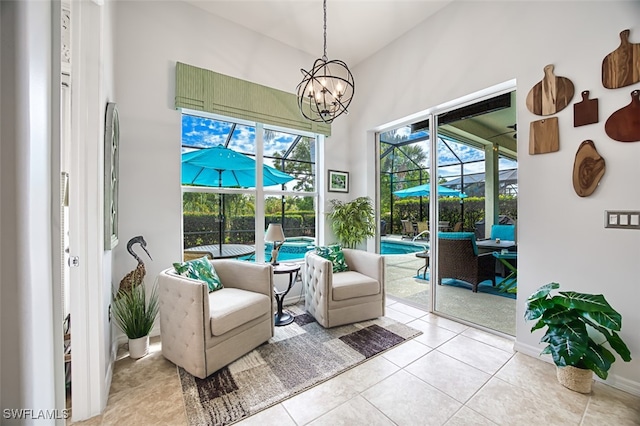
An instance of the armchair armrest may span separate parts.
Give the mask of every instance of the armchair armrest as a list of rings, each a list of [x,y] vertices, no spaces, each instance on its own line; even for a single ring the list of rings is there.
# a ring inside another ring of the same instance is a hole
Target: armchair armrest
[[[328,297],[330,294],[333,278],[333,265],[330,261],[312,252],[307,252],[305,256],[305,262],[303,266],[303,281],[305,285],[306,291],[312,299],[319,300]]]
[[[181,276],[173,272],[173,267],[161,272],[158,277],[159,295],[159,313],[163,355],[171,361],[182,365],[185,361],[185,348],[189,348],[188,362],[192,362],[194,366],[206,364],[204,359],[205,349],[205,333],[210,333],[208,286],[202,281],[196,280]],[[199,332],[193,333],[184,333],[185,327]]]

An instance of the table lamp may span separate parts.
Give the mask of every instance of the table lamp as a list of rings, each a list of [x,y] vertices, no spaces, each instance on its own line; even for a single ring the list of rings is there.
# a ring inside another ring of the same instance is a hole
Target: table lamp
[[[278,265],[277,259],[279,251],[285,240],[285,237],[282,226],[281,224],[272,223],[268,225],[268,227],[265,236],[265,241],[273,242],[273,248],[271,254],[271,265]]]

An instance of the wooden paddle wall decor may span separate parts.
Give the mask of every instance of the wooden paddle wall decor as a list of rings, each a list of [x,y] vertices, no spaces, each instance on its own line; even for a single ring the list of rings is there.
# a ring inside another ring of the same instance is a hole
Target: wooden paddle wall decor
[[[636,43],[629,43],[630,29],[625,29],[620,34],[621,43],[617,49],[605,56],[602,63],[602,83],[605,88],[614,89],[631,85],[640,81],[640,44]]]
[[[570,102],[574,94],[574,85],[568,78],[554,76],[554,65],[548,65],[544,67],[544,78],[533,87],[529,92],[526,99],[526,105],[530,112],[537,115],[546,116],[554,114],[565,108]]]
[[[587,90],[582,92],[582,101],[574,104],[574,127],[582,126],[584,125],[596,123],[598,122],[598,99],[588,99],[589,95],[589,91]]]
[[[529,154],[532,155],[559,151],[559,136],[558,117],[552,117],[536,121],[530,123],[529,146]]]
[[[617,141],[624,142],[633,142],[640,141],[640,90],[635,90],[631,92],[631,103],[613,113],[607,120],[605,124],[605,131],[609,137]]]
[[[591,195],[595,190],[605,172],[605,161],[600,155],[596,149],[595,144],[590,140],[585,140],[580,145],[575,156],[573,171],[573,183],[574,189],[578,196],[583,197]]]

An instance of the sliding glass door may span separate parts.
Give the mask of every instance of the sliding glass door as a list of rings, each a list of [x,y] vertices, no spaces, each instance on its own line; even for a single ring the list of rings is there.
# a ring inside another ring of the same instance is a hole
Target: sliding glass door
[[[517,247],[515,228],[517,217],[517,143],[514,91],[502,89],[499,93],[487,94],[473,102],[466,102],[380,134],[380,171],[381,253],[387,257],[387,295],[430,310],[436,313],[510,335],[515,335],[515,288],[504,292],[501,285],[517,266]],[[498,259],[503,250],[483,240],[490,238],[494,223],[513,225],[513,244],[507,246],[504,259]]]

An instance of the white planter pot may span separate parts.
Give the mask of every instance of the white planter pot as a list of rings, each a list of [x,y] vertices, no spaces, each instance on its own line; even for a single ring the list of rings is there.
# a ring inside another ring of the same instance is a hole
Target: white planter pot
[[[141,358],[148,354],[149,346],[149,335],[143,337],[134,339],[129,339],[128,343],[129,349],[130,358],[137,359]]]
[[[571,366],[567,366],[563,367],[557,367],[557,378],[560,383],[561,384],[569,389],[577,392],[586,394],[591,393],[593,378],[593,372],[588,369],[582,369]]]

